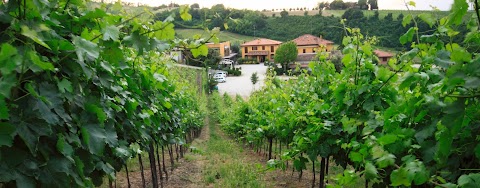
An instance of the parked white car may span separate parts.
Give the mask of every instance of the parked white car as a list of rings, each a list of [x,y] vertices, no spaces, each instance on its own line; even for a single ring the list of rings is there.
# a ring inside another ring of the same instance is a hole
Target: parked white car
[[[214,78],[214,80],[220,83],[222,83],[226,82],[226,76],[225,76],[221,74],[215,74],[213,78]]]
[[[216,72],[215,75],[221,75],[225,77],[227,77],[227,72]]]

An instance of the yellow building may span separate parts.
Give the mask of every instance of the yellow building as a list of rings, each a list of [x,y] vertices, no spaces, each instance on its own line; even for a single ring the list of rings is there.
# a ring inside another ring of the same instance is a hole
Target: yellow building
[[[319,51],[323,51],[330,52],[332,51],[334,42],[328,40],[322,39],[324,38],[314,36],[309,34],[305,34],[293,40],[296,43],[298,51],[298,54],[312,53],[316,53]]]
[[[242,58],[253,58],[257,59],[258,62],[273,61],[275,53],[279,46],[282,42],[274,40],[262,38],[260,38],[255,40],[247,42],[241,45],[242,49]]]
[[[220,57],[224,58],[225,57],[230,55],[230,42],[228,41],[224,42],[218,43],[217,44],[213,43],[206,43],[206,46],[210,49],[218,50]]]

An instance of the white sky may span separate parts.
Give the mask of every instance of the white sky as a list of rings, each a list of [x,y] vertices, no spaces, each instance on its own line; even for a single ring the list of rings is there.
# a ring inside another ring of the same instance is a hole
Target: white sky
[[[125,2],[140,3],[145,4],[153,6],[158,6],[163,4],[176,3],[181,5],[185,4],[189,4],[198,3],[202,7],[210,7],[216,4],[224,4],[226,7],[240,9],[248,9],[259,10],[268,9],[266,10],[289,8],[306,7],[310,9],[316,6],[318,2],[325,1],[331,2],[333,0],[271,0],[267,1],[263,0],[121,0]],[[418,6],[415,8],[410,8],[416,10],[432,10],[431,5],[436,7],[442,10],[449,10],[454,0],[414,0]],[[405,10],[404,0],[378,0],[379,7],[380,9],[397,10]],[[343,0],[346,2],[355,2],[358,0]]]

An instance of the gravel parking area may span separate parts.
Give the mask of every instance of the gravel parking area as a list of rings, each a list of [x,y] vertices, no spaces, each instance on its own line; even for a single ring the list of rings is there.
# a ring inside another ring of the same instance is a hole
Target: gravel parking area
[[[237,65],[234,67],[241,67],[242,75],[240,76],[228,76],[226,83],[218,83],[218,87],[220,94],[226,93],[232,96],[239,95],[245,98],[249,97],[254,88],[257,90],[264,86],[264,81],[267,68],[262,62],[261,64],[245,65]],[[251,75],[256,71],[259,78],[259,80],[254,87],[251,81]]]

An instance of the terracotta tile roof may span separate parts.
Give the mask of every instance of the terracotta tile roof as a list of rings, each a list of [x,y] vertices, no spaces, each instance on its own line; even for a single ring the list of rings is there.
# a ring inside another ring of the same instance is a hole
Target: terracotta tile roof
[[[297,45],[298,46],[316,45],[320,45],[333,44],[334,42],[317,37],[309,34],[305,34],[293,40]]]
[[[256,39],[252,41],[247,42],[241,45],[242,46],[250,46],[267,45],[278,45],[282,43],[282,42],[274,40],[262,38],[258,38],[260,39]]]
[[[375,50],[374,52],[377,57],[392,57],[395,56],[391,53],[379,50]]]

